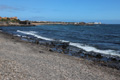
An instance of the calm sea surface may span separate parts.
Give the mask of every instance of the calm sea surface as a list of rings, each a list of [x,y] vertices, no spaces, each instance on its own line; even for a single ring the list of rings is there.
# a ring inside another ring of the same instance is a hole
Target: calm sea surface
[[[104,54],[108,54],[120,56],[120,25],[103,25],[87,26],[82,26],[66,25],[39,25],[41,26],[27,27],[0,27],[0,29],[3,29],[3,31],[8,32],[8,33],[20,36],[28,36],[28,35],[32,36],[46,40],[51,41],[59,40],[65,42],[70,42],[71,47],[72,46],[75,46],[79,48],[81,48],[89,52],[90,51],[98,52]]]

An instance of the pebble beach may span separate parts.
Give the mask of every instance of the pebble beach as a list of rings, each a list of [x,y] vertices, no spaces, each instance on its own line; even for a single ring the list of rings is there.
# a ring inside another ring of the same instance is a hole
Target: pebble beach
[[[66,55],[65,54],[61,54],[54,52],[50,52],[48,48],[44,46],[38,45],[37,44],[24,41],[23,41],[18,37],[13,36],[2,32],[0,32],[0,80],[119,80],[120,76],[120,71],[112,68],[109,68],[105,66],[100,66],[91,61],[86,60],[84,59]]]

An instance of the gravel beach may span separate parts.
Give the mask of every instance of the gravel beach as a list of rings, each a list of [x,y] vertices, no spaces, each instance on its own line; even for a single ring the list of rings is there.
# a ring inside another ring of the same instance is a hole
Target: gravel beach
[[[120,71],[112,68],[110,68],[103,66],[99,66],[93,62],[84,59],[66,55],[53,52],[50,52],[48,48],[44,46],[38,45],[34,43],[31,43],[24,41],[17,37],[12,37],[14,36],[4,33],[0,32],[0,80],[119,80],[120,78]]]

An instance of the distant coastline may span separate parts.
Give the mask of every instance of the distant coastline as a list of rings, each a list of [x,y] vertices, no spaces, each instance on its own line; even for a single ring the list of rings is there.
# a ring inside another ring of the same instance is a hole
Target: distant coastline
[[[59,22],[45,21],[30,21],[28,20],[22,21],[16,17],[0,17],[0,26],[30,26],[43,25],[51,25],[49,24],[54,25],[55,23],[55,25],[59,24],[64,25],[77,25],[75,26],[84,25],[91,26],[92,25],[103,24],[100,22],[91,22],[87,23],[83,22]]]
[[[92,22],[88,23],[82,22],[58,22],[46,21],[31,21],[31,24],[36,25],[47,25],[48,23],[48,25],[52,24],[50,25],[54,24],[58,25],[56,24],[67,25],[79,25],[77,26],[81,25],[85,25],[89,26],[93,25],[102,24],[101,22]]]
[[[31,23],[31,22],[27,20],[23,21],[20,20],[16,17],[0,17],[0,27],[7,26],[5,27],[10,26],[36,26],[32,24]]]

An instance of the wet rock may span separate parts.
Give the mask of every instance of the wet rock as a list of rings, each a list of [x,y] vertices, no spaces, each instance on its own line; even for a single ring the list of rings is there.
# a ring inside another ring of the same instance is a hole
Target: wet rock
[[[14,37],[10,38],[13,39],[14,39]]]
[[[53,42],[50,43],[51,46],[55,46],[55,43]]]
[[[87,52],[86,54],[90,57],[94,57],[95,55],[95,53],[93,52]]]
[[[117,61],[117,59],[113,57],[112,56],[111,61]]]
[[[62,43],[62,48],[65,49],[69,46],[69,43]]]
[[[64,54],[68,54],[69,52],[69,50],[67,50],[63,51]]]
[[[50,45],[54,46],[53,47],[65,49],[69,46],[69,43],[65,42],[56,41],[52,41]]]
[[[57,49],[57,52],[60,53],[64,53],[62,49]]]
[[[48,50],[51,52],[53,52],[53,50],[51,49]]]
[[[117,61],[120,62],[120,60]]]
[[[39,44],[39,41],[37,40],[34,42],[37,44]]]
[[[77,53],[83,53],[83,51],[81,50]]]
[[[104,58],[100,55],[102,54],[97,54],[96,57],[97,58],[102,59],[100,58]]]
[[[81,52],[80,57],[84,58],[85,56],[86,55],[82,53]]]

